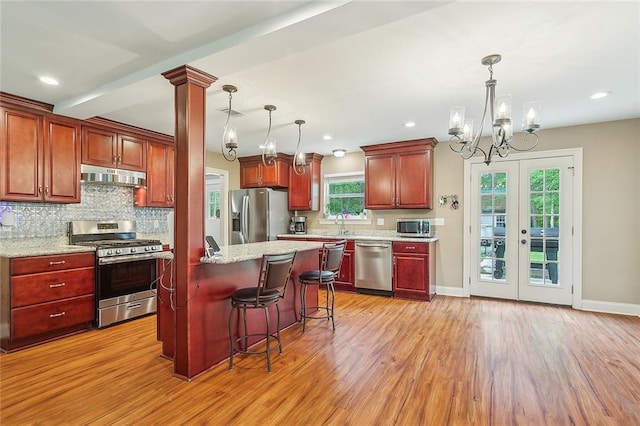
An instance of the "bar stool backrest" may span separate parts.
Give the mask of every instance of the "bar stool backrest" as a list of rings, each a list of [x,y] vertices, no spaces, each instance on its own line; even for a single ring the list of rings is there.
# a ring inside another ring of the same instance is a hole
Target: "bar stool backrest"
[[[292,270],[296,252],[286,254],[274,255],[264,254],[262,260],[260,280],[258,288],[258,295],[269,291],[276,290],[280,292],[280,297],[284,298],[287,285],[289,281]]]
[[[326,243],[323,246],[323,259],[321,267],[322,270],[337,273],[340,269],[346,245],[346,240],[341,240],[336,242]]]

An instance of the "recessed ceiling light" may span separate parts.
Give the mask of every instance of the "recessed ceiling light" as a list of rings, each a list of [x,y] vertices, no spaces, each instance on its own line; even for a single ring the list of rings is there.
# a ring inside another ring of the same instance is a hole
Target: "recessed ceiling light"
[[[59,85],[59,81],[56,79],[52,77],[46,76],[42,76],[38,79],[43,83],[44,83],[48,85],[52,85],[56,86]]]
[[[333,139],[331,135],[329,135],[327,134],[323,136],[323,140],[331,140]]]
[[[608,96],[613,92],[609,91],[603,91],[601,92],[597,92],[591,95],[590,98],[591,100],[600,99]]]
[[[415,127],[416,123],[412,121],[408,121],[404,123],[404,126],[408,128]]]

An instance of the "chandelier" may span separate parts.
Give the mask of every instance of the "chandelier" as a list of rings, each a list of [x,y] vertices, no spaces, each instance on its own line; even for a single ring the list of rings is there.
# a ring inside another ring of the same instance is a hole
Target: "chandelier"
[[[506,157],[511,149],[518,151],[528,151],[534,148],[538,142],[538,137],[534,132],[540,128],[539,120],[540,102],[531,102],[524,104],[523,111],[522,130],[525,134],[520,146],[513,145],[514,140],[511,111],[511,95],[505,95],[496,98],[495,91],[497,80],[493,79],[493,65],[501,61],[501,55],[495,54],[484,57],[481,64],[487,66],[490,74],[489,79],[485,82],[486,92],[484,107],[479,129],[477,134],[473,137],[473,119],[465,117],[465,106],[456,106],[451,108],[448,134],[452,136],[449,141],[450,148],[461,155],[465,160],[477,154],[483,155],[485,164],[489,165],[495,153],[502,158]],[[492,142],[488,149],[484,149],[479,146],[488,107],[490,114],[490,118],[492,122]]]
[[[293,159],[293,169],[296,174],[300,176],[305,174],[306,156],[304,152],[300,150],[301,136],[301,127],[306,121],[299,119],[295,120],[295,124],[297,124],[299,128],[298,131],[298,140],[295,153]]]
[[[221,152],[226,161],[233,161],[237,158],[237,154],[236,150],[238,147],[236,126],[231,124],[230,123],[232,95],[237,91],[237,87],[232,85],[223,85],[222,90],[229,93],[228,107],[227,112],[227,117],[221,142]],[[229,151],[225,153],[225,147]]]
[[[270,136],[272,122],[271,117],[272,111],[276,110],[276,106],[272,105],[265,105],[264,109],[268,111],[269,115],[269,122],[268,129],[264,144],[262,146],[262,161],[265,167],[275,167],[275,160],[277,156],[276,149],[276,140]]]

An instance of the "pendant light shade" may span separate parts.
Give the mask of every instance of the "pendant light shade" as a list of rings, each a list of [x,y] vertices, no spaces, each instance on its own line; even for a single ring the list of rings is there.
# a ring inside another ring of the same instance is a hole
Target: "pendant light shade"
[[[272,122],[271,117],[272,111],[276,110],[276,106],[272,105],[265,105],[264,109],[268,111],[269,115],[269,121],[267,134],[263,145],[262,158],[263,165],[266,167],[275,167],[276,162],[275,160],[277,156],[276,140],[270,136]]]
[[[230,85],[225,85],[221,88],[226,92],[229,93],[228,107],[227,112],[227,117],[221,141],[221,152],[226,161],[234,161],[237,157],[238,140],[237,139],[237,130],[235,125],[230,122],[232,97],[232,94],[237,91],[237,87]]]
[[[306,122],[300,119],[295,121],[298,126],[298,139],[295,153],[293,159],[293,169],[296,174],[300,176],[305,174],[306,170],[305,165],[306,167],[306,156],[304,152],[300,149],[301,139],[301,126]]]

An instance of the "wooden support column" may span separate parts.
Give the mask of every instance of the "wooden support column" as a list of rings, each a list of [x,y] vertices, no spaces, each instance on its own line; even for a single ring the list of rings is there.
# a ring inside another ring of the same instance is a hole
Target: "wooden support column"
[[[175,234],[174,238],[175,302],[177,308],[174,313],[175,317],[175,336],[174,375],[189,380],[203,370],[202,360],[195,356],[200,352],[204,330],[203,325],[196,317],[200,309],[193,309],[191,303],[197,293],[198,270],[204,247],[204,196],[206,90],[217,78],[194,68],[185,65],[161,74],[175,86],[175,141],[176,145],[175,182]]]

